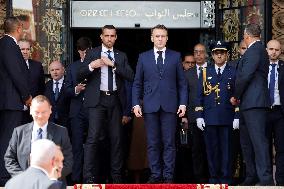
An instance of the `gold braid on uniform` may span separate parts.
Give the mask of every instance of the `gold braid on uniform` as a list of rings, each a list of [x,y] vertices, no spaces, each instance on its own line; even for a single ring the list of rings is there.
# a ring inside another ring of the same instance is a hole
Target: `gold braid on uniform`
[[[219,92],[220,92],[219,85],[221,84],[217,83],[217,85],[213,86],[212,86],[210,82],[207,82],[207,77],[206,70],[205,66],[202,71],[203,71],[203,91],[204,95],[209,95],[213,92],[212,91],[216,93],[216,95],[215,99],[218,104],[220,103],[219,100],[220,99]]]

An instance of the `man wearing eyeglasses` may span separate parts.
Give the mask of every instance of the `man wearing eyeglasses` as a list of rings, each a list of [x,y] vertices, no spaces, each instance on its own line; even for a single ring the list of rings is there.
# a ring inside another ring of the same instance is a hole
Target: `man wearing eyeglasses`
[[[202,131],[197,128],[196,121],[195,108],[197,92],[198,80],[200,79],[201,73],[203,68],[207,67],[207,57],[208,57],[207,53],[206,48],[203,44],[199,43],[194,46],[194,59],[196,63],[193,68],[186,71],[185,74],[189,91],[188,100],[188,106],[186,118],[182,118],[182,122],[189,127],[192,131],[191,141],[192,143],[192,158],[194,182],[197,183],[207,183],[208,179],[208,171],[207,160],[206,156],[205,145],[203,136]]]
[[[194,67],[196,63],[193,55],[189,53],[187,53],[186,55],[185,53],[184,59],[182,65],[183,63],[183,67],[184,71],[186,71]]]

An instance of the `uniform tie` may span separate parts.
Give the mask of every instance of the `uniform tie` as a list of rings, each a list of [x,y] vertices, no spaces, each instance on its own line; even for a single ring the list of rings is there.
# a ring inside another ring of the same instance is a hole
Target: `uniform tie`
[[[272,106],[274,102],[274,98],[275,82],[275,70],[276,64],[270,64],[272,69],[271,68],[270,77],[269,90],[270,96],[270,100]]]
[[[221,68],[218,68],[218,74],[217,72],[218,77],[221,77]]]
[[[110,66],[108,66],[108,89],[109,91],[113,91],[113,74],[112,67]],[[107,52],[108,57],[112,62],[113,60],[113,58],[111,56],[111,52],[109,49]]]

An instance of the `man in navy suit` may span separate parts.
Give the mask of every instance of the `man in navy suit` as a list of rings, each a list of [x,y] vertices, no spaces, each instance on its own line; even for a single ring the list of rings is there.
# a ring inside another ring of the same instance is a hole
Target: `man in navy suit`
[[[226,42],[218,41],[214,43],[212,50],[212,55],[215,65],[203,69],[201,76],[202,78],[199,83],[196,108],[197,116],[197,127],[204,132],[204,136],[206,147],[208,163],[210,175],[209,183],[214,184],[220,183],[227,184],[231,184],[231,157],[230,150],[231,152],[232,129],[238,129],[239,125],[238,114],[235,114],[235,110],[238,111],[238,108],[236,108],[230,104],[230,99],[233,95],[235,78],[235,68],[226,64],[228,48]]]
[[[177,114],[181,117],[185,115],[187,100],[187,86],[181,60],[180,53],[166,48],[166,44],[168,39],[168,29],[163,25],[157,25],[151,29],[151,40],[154,44],[154,48],[139,55],[133,87],[132,94],[132,103],[134,107],[134,112],[137,117],[142,117],[141,97],[143,100],[143,110],[147,139],[147,146],[149,165],[151,172],[151,176],[148,183],[158,183],[162,182],[169,183],[173,183],[173,177],[176,151],[175,144],[175,135],[177,124]]]
[[[29,84],[30,90],[32,97],[34,97],[38,95],[43,95],[45,86],[45,80],[43,67],[41,63],[42,62],[33,61],[35,60],[30,59],[30,55],[31,47],[30,42],[26,40],[20,40],[18,43],[18,44],[20,48],[26,64],[28,68],[29,78]],[[32,118],[29,113],[28,109],[27,108],[25,112],[24,110],[24,115],[23,117],[22,124],[24,124],[28,123],[32,121]]]
[[[268,87],[268,81],[267,79],[269,67],[269,59],[265,48],[261,42],[260,39],[261,30],[259,25],[255,24],[249,24],[245,27],[244,34],[244,41],[248,47],[246,51],[239,62],[237,72],[235,86],[235,91],[233,97],[231,98],[231,102],[234,106],[240,102],[240,138],[243,156],[246,166],[246,177],[242,185],[255,185],[259,180],[259,185],[273,185],[271,160],[269,153],[269,143],[266,131],[267,111],[270,106],[270,103]]]
[[[46,83],[45,92],[45,96],[49,99],[52,106],[52,113],[49,120],[59,125],[64,126],[66,127],[68,123],[69,118],[68,113],[69,115],[70,98],[66,95],[65,82],[64,75],[65,69],[61,62],[57,61],[54,61],[50,63],[49,68],[51,76],[52,79],[50,80]]]
[[[122,107],[125,102],[124,80],[133,81],[133,72],[128,64],[128,60],[126,54],[114,48],[114,44],[117,38],[116,29],[113,25],[105,25],[100,36],[102,41],[102,45],[87,51],[86,56],[82,65],[79,70],[77,80],[80,82],[86,79],[86,84],[84,104],[88,109],[89,117],[89,126],[87,139],[84,148],[84,156],[83,179],[85,183],[93,183],[97,181],[99,177],[98,173],[99,157],[99,139],[105,129],[110,141],[110,164],[111,169],[110,171],[113,183],[122,183],[123,152],[122,145],[122,126],[121,122],[122,118]]]
[[[271,40],[267,43],[267,47],[266,49],[268,53],[270,62],[268,79],[269,83],[269,88],[271,103],[271,107],[268,113],[268,118],[267,125],[269,133],[270,139],[270,143],[274,142],[275,150],[276,153],[275,156],[276,171],[275,174],[276,185],[280,186],[284,186],[284,61],[279,60],[281,53],[281,45],[279,41],[275,40]],[[272,153],[272,149],[271,150]]]
[[[6,170],[4,164],[3,160],[4,154],[7,148],[10,137],[14,128],[21,124],[23,115],[24,105],[29,106],[32,98],[29,90],[28,75],[28,69],[26,65],[17,42],[22,36],[23,32],[23,26],[21,22],[15,17],[9,17],[4,23],[4,28],[5,34],[0,40],[0,78],[1,82],[0,87],[0,124],[1,122],[0,143],[0,186],[3,186],[8,179],[9,179],[9,175]]]
[[[83,156],[83,151],[84,133],[88,126],[88,113],[87,108],[83,107],[84,97],[84,92],[86,84],[85,84],[84,80],[80,82],[77,81],[77,72],[80,67],[83,63],[87,49],[92,49],[92,43],[90,39],[86,37],[82,37],[77,40],[77,50],[80,56],[80,59],[69,65],[68,69],[67,67],[66,82],[65,87],[67,96],[71,98],[69,116],[70,120],[71,136],[72,143],[73,157],[74,161],[72,171],[72,179],[74,183],[82,183]]]

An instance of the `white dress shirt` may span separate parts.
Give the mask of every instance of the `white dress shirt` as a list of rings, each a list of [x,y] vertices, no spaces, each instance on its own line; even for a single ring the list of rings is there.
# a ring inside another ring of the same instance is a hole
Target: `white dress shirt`
[[[272,104],[273,106],[276,105],[281,105],[280,100],[279,90],[278,85],[278,80],[279,72],[278,74],[279,66],[278,61],[276,62],[270,62],[270,64],[276,64],[275,71],[275,86],[274,90],[275,88],[274,93],[274,103]],[[269,89],[270,78],[272,67],[271,65],[269,67],[268,82],[268,87]]]

